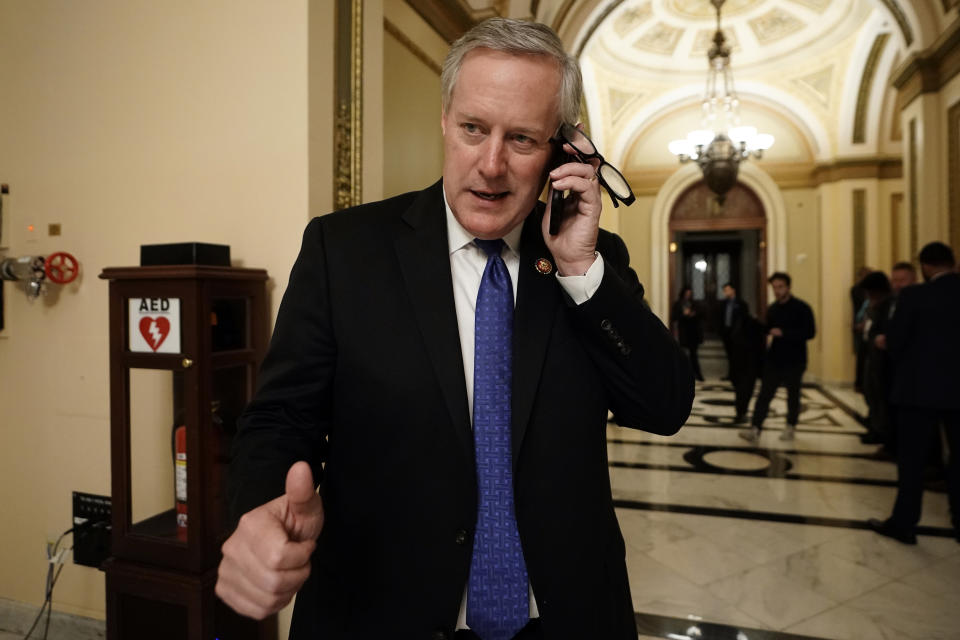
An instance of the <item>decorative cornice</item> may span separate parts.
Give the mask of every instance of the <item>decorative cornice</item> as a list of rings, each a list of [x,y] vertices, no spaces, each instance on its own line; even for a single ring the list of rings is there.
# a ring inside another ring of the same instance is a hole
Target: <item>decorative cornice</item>
[[[763,169],[781,189],[813,188],[825,183],[857,179],[876,179],[885,180],[902,178],[903,169],[901,159],[892,157],[868,157],[856,159],[839,160],[832,163],[816,164],[811,162],[777,163],[763,162]],[[628,171],[625,175],[636,196],[655,196],[670,176],[676,172],[676,166]]]
[[[897,158],[873,157],[859,159],[841,160],[828,164],[817,165],[811,174],[814,186],[844,180],[867,179],[901,179],[903,174],[902,160]]]
[[[399,41],[401,45],[412,53],[416,57],[439,76],[442,70],[442,66],[434,60],[420,47],[415,43],[395,25],[384,17],[384,30]]]
[[[921,52],[915,52],[896,69],[893,76],[893,85],[901,94],[901,108],[905,108],[917,97],[923,93],[936,93],[955,76],[960,72],[960,19],[958,19],[928,48]]]
[[[562,5],[557,11],[554,17],[552,27],[555,31],[559,32],[569,12],[573,5],[575,0],[564,0]]]
[[[880,33],[875,39],[870,52],[862,74],[856,105],[854,125],[852,143],[857,144],[866,142],[866,126],[867,114],[870,102],[869,98],[880,57],[889,38],[890,33]]]
[[[606,19],[624,0],[615,0],[608,5],[604,9],[594,20],[590,25],[585,36],[581,41],[574,55],[579,60],[583,50],[592,37],[594,33]]]
[[[407,4],[417,12],[435,31],[449,43],[453,42],[471,28],[484,19],[501,14],[494,5],[483,9],[473,9],[466,0],[406,0]]]
[[[908,47],[913,43],[913,33],[908,20],[904,12],[896,0],[881,0],[886,8],[888,9],[897,23]]]

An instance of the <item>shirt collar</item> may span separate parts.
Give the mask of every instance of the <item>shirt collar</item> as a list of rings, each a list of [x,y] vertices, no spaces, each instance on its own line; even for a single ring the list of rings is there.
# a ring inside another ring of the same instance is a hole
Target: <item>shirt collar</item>
[[[446,197],[445,190],[443,193],[446,215],[449,254],[452,254],[458,250],[472,243],[474,238],[459,222],[454,215]],[[522,234],[523,224],[522,222],[506,234],[503,239],[509,250],[519,256],[520,240]]]

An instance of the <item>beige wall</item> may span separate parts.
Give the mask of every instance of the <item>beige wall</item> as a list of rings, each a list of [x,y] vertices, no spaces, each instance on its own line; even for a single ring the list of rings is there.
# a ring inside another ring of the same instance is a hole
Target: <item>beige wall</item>
[[[816,189],[812,188],[781,190],[786,210],[787,240],[787,269],[792,281],[792,293],[809,304],[813,311],[818,331],[816,337],[808,343],[808,376],[819,379],[822,371],[822,324],[835,321],[823,314],[832,312],[831,306],[821,303],[821,253],[820,249],[821,217]],[[776,270],[768,252],[768,275]],[[774,297],[768,284],[767,302],[772,304]]]
[[[422,189],[440,178],[442,168],[443,143],[440,128],[441,108],[440,76],[411,52],[409,48],[388,32],[384,37],[383,57],[384,73],[384,136],[383,171],[384,196],[388,197],[416,189]]]
[[[617,215],[618,223],[618,229],[610,229],[617,231],[624,241],[628,249],[632,268],[636,271],[640,281],[645,286],[645,297],[649,303],[653,304],[653,292],[652,288],[655,284],[652,279],[650,259],[651,247],[651,217],[656,196],[638,196],[633,204],[627,208],[622,207],[617,210],[623,212]],[[650,307],[665,323],[668,319],[669,309],[661,309]],[[604,203],[605,208],[608,203],[606,197]]]
[[[308,213],[308,9],[306,0],[278,3],[267,0],[103,0],[94,3],[41,0],[0,3],[0,75],[3,79],[0,133],[0,181],[10,184],[3,212],[9,219],[11,255],[71,251],[81,262],[80,280],[32,304],[10,283],[5,283],[7,329],[0,340],[0,496],[5,512],[0,534],[0,596],[39,606],[46,572],[45,544],[71,526],[70,490],[110,494],[107,302],[107,284],[96,277],[104,267],[137,264],[140,243],[203,241],[230,244],[235,265],[266,268],[271,275],[272,309],[275,313]],[[104,616],[103,573],[72,564],[65,568],[56,587],[55,609],[98,617]],[[329,76],[330,52],[313,51],[309,73]],[[316,200],[330,199],[330,174],[314,188]],[[312,119],[330,123],[330,104],[318,105]],[[47,223],[61,223],[61,237],[46,237]]]

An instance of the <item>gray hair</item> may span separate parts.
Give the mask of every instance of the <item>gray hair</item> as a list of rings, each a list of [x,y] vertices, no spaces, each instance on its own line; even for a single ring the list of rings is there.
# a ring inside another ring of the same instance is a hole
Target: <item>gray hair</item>
[[[562,122],[576,124],[579,118],[582,89],[582,77],[577,60],[566,52],[558,35],[549,27],[541,23],[502,18],[490,18],[478,24],[454,42],[443,63],[441,78],[443,110],[449,106],[464,58],[471,51],[478,48],[485,48],[506,53],[547,56],[557,62],[561,75],[558,99],[559,111],[558,115]]]

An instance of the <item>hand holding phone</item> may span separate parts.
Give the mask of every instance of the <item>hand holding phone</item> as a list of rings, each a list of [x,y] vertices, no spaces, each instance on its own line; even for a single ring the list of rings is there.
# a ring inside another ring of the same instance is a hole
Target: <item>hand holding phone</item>
[[[575,210],[568,209],[568,196],[564,190],[554,189],[551,185],[551,213],[549,231],[550,235],[557,235],[563,222],[572,215],[575,214]],[[569,162],[578,162],[578,157],[563,152],[563,141],[553,141],[554,149],[549,168],[551,171],[556,168]]]

